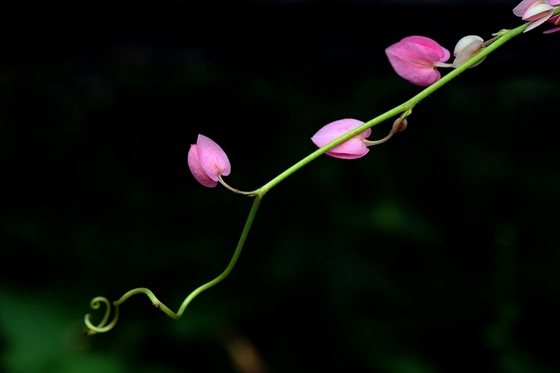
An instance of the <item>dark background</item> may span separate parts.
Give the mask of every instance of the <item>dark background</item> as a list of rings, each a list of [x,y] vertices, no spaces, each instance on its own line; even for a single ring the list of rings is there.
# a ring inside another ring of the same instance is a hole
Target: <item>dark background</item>
[[[6,29],[0,67],[0,160],[3,191],[0,203],[0,371],[9,373],[46,372],[164,372],[371,372],[396,373],[479,372],[556,372],[560,371],[559,324],[560,300],[558,109],[558,34],[541,35],[547,24],[504,45],[481,64],[430,96],[413,110],[408,129],[356,162],[321,157],[280,184],[265,197],[237,267],[225,281],[196,298],[178,322],[153,309],[146,296],[134,296],[122,306],[118,327],[106,334],[87,337],[80,335],[90,299],[100,294],[115,300],[131,288],[147,286],[174,311],[191,291],[223,271],[235,247],[252,201],[221,188],[207,189],[195,182],[186,165],[187,151],[200,132],[214,140],[228,153],[233,169],[227,183],[242,190],[256,189],[315,149],[309,138],[326,123],[346,117],[368,120],[409,99],[421,90],[395,75],[383,52],[386,47],[411,34],[431,37],[450,50],[461,37],[475,33],[488,40],[493,32],[521,24],[511,11],[517,2],[390,3],[358,2],[51,2],[39,8],[28,3],[9,15],[19,26]],[[371,139],[385,137],[393,121],[374,127]],[[103,314],[93,310],[94,322]]]

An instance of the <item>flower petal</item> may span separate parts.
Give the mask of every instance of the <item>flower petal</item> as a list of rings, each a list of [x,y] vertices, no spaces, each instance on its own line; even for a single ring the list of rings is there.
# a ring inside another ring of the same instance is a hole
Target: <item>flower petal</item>
[[[197,153],[201,167],[211,180],[218,182],[220,175],[226,176],[230,174],[231,170],[231,166],[228,157],[219,145],[207,137],[199,134],[197,141]]]
[[[352,138],[334,148],[326,152],[326,154],[336,158],[345,159],[354,159],[361,158],[369,152],[369,148],[365,145],[362,139]]]
[[[322,147],[328,144],[334,140],[362,125],[364,122],[355,119],[347,118],[329,123],[320,129],[311,139],[317,147]],[[326,154],[337,158],[346,159],[356,159],[364,156],[369,150],[363,141],[371,134],[371,129],[368,128],[357,135],[333,148],[326,152]]]
[[[523,13],[522,20],[527,21],[542,21],[538,24],[545,22],[551,16],[555,9],[551,6],[543,3],[536,3],[532,5]]]
[[[217,182],[209,178],[205,171],[203,169],[200,163],[198,155],[197,146],[196,144],[190,147],[188,154],[188,165],[192,173],[196,180],[204,186],[211,188],[216,186]]]
[[[559,25],[560,23],[560,14],[558,14],[548,19],[548,22],[550,22],[556,25]],[[556,27],[554,28],[553,28],[543,32],[544,34],[548,34],[560,31],[560,27]],[[559,1],[560,3],[560,0]]]
[[[548,34],[560,31],[560,27],[555,27],[557,28],[554,28],[547,30],[542,33],[547,34]]]
[[[448,60],[450,56],[450,52],[431,39],[421,36],[411,36],[403,39],[399,42],[388,47],[385,52],[393,68],[398,75],[414,84],[422,86],[428,86],[440,79],[441,75],[436,69],[436,66],[448,66],[442,62]]]
[[[524,0],[516,6],[513,10],[513,12],[516,16],[521,17],[522,17],[529,7],[536,3],[543,2],[542,0]]]

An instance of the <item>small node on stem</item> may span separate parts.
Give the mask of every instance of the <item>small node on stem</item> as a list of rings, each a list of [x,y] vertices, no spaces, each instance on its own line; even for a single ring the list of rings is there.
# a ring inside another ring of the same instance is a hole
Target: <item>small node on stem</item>
[[[396,133],[404,131],[407,127],[408,123],[406,117],[398,117],[400,118],[396,119],[394,123],[391,131],[392,133]]]
[[[497,38],[498,38],[504,35],[510,31],[509,29],[503,29],[497,32],[492,34],[492,36],[496,37]]]
[[[400,117],[395,120],[392,127],[391,132],[392,134],[404,131],[407,127],[408,123],[407,118],[412,112],[412,108],[410,108],[403,112]]]

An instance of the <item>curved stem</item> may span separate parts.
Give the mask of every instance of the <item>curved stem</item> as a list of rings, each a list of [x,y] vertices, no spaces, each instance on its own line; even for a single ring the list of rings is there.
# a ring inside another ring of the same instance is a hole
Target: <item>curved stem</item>
[[[242,191],[232,187],[227,184],[223,179],[221,175],[219,175],[219,183],[220,183],[227,189],[237,194],[240,194],[245,195],[250,197],[255,196],[257,191],[252,191],[246,192],[248,191]]]
[[[183,302],[177,313],[177,318],[181,317],[181,316],[190,302],[201,293],[206,290],[217,284],[227,277],[234,267],[239,257],[259,207],[262,197],[257,195],[255,198],[239,240],[234,253],[226,269],[218,277],[194,290]]]
[[[392,130],[391,130],[388,135],[381,139],[372,141],[370,140],[364,140],[365,145],[369,147],[370,146],[380,145],[380,144],[384,143],[390,139],[396,132]]]
[[[115,306],[115,315],[110,324],[106,325],[110,314],[110,303],[105,297],[96,297],[91,302],[91,306],[94,310],[100,308],[101,303],[106,304],[107,308],[106,312],[101,322],[96,327],[91,321],[91,315],[87,314],[84,320],[86,327],[83,333],[89,335],[105,332],[111,330],[117,322],[118,316],[118,307],[133,295],[140,294],[145,294],[152,302],[154,306],[172,318],[176,320],[181,317],[189,303],[199,294],[217,284],[227,277],[234,267],[239,257],[259,207],[262,197],[256,196],[234,253],[227,267],[218,277],[200,286],[189,294],[180,307],[177,314],[170,309],[157,298],[152,291],[147,288],[138,288],[128,291],[119,299],[112,304]]]

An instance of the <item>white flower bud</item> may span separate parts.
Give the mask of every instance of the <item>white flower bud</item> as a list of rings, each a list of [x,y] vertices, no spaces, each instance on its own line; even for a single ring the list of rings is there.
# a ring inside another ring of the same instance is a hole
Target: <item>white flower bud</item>
[[[461,38],[455,47],[454,52],[455,59],[452,65],[456,68],[464,63],[472,57],[481,51],[484,41],[481,37],[474,35],[469,35]],[[485,58],[483,58],[471,67],[479,65]]]

